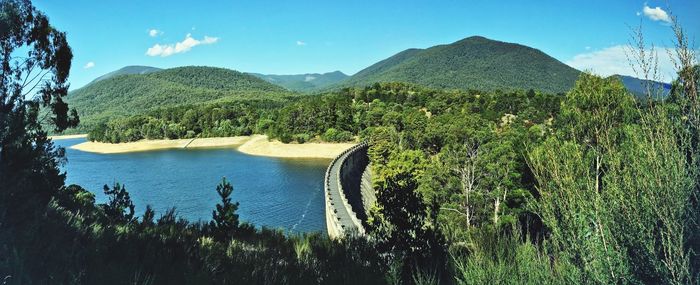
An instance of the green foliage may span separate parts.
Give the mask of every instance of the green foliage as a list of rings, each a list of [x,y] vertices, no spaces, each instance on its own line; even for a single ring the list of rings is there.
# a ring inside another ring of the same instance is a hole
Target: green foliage
[[[213,218],[211,222],[211,226],[214,232],[215,237],[222,241],[228,241],[235,235],[239,225],[238,215],[236,212],[240,203],[232,203],[230,197],[233,191],[233,187],[223,178],[221,183],[217,186],[216,190],[221,199],[221,203],[216,205],[216,210],[212,212]]]
[[[417,189],[417,178],[421,175],[426,163],[422,153],[418,151],[407,151],[393,154],[387,166],[375,168],[373,174],[377,177],[374,181],[377,197],[377,207],[370,213],[371,217],[369,226],[372,236],[378,243],[378,249],[382,252],[388,252],[401,256],[403,267],[400,271],[403,280],[409,280],[418,274],[417,269],[429,270],[440,276],[444,273],[446,258],[444,243],[435,222],[435,212],[428,212],[428,208]]]
[[[338,130],[334,128],[330,128],[326,130],[326,131],[321,137],[324,141],[333,142],[344,142],[351,141],[354,139],[352,134],[348,131],[338,131]]]
[[[112,188],[110,188],[105,184],[103,188],[104,193],[109,199],[108,203],[100,205],[105,215],[110,221],[113,224],[126,224],[132,222],[134,219],[134,205],[130,198],[129,194],[124,187],[124,186],[116,182]]]
[[[66,40],[66,34],[53,28],[49,23],[46,15],[36,10],[29,1],[12,0],[0,2],[0,27],[3,27],[0,37],[1,45],[0,54],[0,225],[11,224],[22,224],[24,220],[35,218],[63,186],[65,176],[57,169],[63,158],[63,150],[55,148],[39,124],[39,106],[47,110],[45,115],[54,130],[59,132],[78,123],[78,118],[68,107],[64,101],[68,86],[67,80],[71,66],[72,52]],[[44,78],[36,79],[36,74],[44,74]],[[19,54],[26,54],[26,57],[16,58]],[[34,76],[32,81],[26,79]]]
[[[580,72],[535,49],[516,44],[501,42],[479,37],[470,37],[451,44],[435,46],[427,49],[412,49],[406,50],[362,70],[340,84],[344,86],[362,86],[378,82],[408,82],[435,88],[472,89],[490,91],[498,89],[504,90],[533,89],[551,93],[563,93],[572,87]]]
[[[536,210],[551,233],[552,250],[571,259],[572,264],[580,268],[583,282],[604,284],[615,283],[640,283],[687,284],[692,280],[686,231],[696,226],[688,215],[693,207],[693,192],[696,186],[684,155],[682,139],[684,130],[677,128],[662,105],[638,111],[637,116],[630,116],[635,112],[630,108],[631,96],[617,80],[606,80],[590,75],[584,75],[562,104],[563,121],[560,133],[532,150],[529,155],[532,168],[538,183],[540,198]]]
[[[262,127],[257,122],[272,112],[269,107],[277,104],[234,102],[236,103],[222,103],[203,105],[191,105],[158,109],[149,112],[145,115],[139,115],[111,120],[105,124],[99,124],[89,132],[87,139],[114,143],[134,141],[145,139],[173,139],[203,137],[221,137],[247,135],[252,134],[255,129]],[[270,128],[268,125],[262,128]]]
[[[471,241],[473,246],[468,254],[458,254],[453,257],[456,270],[455,274],[456,284],[581,284],[580,273],[577,267],[573,266],[565,258],[551,257],[530,240],[521,240],[518,235],[496,235],[487,231],[472,233]]]

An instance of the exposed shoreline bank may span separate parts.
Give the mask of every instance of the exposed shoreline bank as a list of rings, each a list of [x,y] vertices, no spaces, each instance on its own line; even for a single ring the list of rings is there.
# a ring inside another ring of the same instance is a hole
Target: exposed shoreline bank
[[[73,139],[78,138],[86,138],[87,136],[87,134],[76,134],[72,135],[65,135],[49,136],[47,137],[53,140]]]
[[[71,148],[83,151],[96,153],[109,154],[170,149],[199,148],[229,147],[234,148],[243,153],[251,155],[286,158],[333,158],[347,149],[356,144],[354,143],[316,143],[294,144],[285,144],[276,140],[270,141],[266,135],[253,135],[249,136],[210,138],[180,139],[170,140],[144,140],[133,142],[113,144],[112,143],[90,142],[90,141],[71,146]]]
[[[345,150],[355,145],[357,143],[315,143],[293,144],[286,144],[276,140],[270,141],[266,135],[254,135],[246,142],[238,147],[238,151],[251,155],[265,156],[287,158],[325,158],[330,159],[334,158]]]
[[[240,136],[236,137],[214,138],[179,139],[169,140],[142,140],[133,142],[121,143],[107,143],[87,141],[70,147],[70,148],[88,152],[107,154],[147,151],[169,149],[200,148],[217,147],[232,147],[240,145],[250,138],[246,136]]]

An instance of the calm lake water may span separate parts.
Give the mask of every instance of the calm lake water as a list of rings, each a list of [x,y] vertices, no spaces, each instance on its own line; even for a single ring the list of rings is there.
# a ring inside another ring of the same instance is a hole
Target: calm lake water
[[[200,220],[209,221],[219,199],[215,189],[223,176],[235,187],[231,200],[240,202],[238,213],[241,220],[250,222],[259,227],[264,226],[296,232],[325,231],[323,192],[323,180],[326,167],[330,161],[323,159],[282,159],[247,155],[230,148],[194,149],[177,149],[119,154],[96,154],[75,150],[67,147],[86,141],[81,139],[54,140],[56,145],[65,147],[68,161],[63,170],[67,172],[66,184],[77,184],[94,193],[98,203],[107,201],[102,190],[104,184],[112,185],[115,181],[125,185],[136,207],[137,214],[142,214],[148,204],[156,211],[156,217],[175,206],[178,215],[192,221]]]

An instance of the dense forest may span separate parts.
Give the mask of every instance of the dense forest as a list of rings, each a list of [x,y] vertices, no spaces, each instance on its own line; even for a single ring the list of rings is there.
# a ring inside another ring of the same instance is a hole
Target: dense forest
[[[45,108],[55,132],[76,126],[79,121],[63,102],[72,55],[64,34],[50,27],[47,17],[25,0],[2,2],[2,24],[12,27],[0,55],[5,63],[0,84],[0,121],[5,128],[0,128],[0,276],[6,284],[48,283],[151,284],[233,283],[262,284],[699,284],[700,280],[700,172],[700,105],[698,89],[700,70],[679,25],[674,24],[678,42],[680,69],[666,100],[646,100],[642,105],[616,77],[605,78],[583,73],[564,96],[536,91],[466,91],[433,89],[404,83],[380,83],[282,102],[221,102],[150,109],[143,114],[112,120],[93,128],[90,139],[118,142],[149,138],[199,137],[264,133],[281,140],[302,142],[318,139],[332,141],[367,140],[377,200],[370,213],[367,236],[331,240],[319,234],[295,236],[239,222],[231,196],[236,181],[212,181],[211,187],[221,198],[208,223],[193,223],[176,217],[174,210],[157,215],[150,208],[140,217],[134,216],[134,206],[126,189],[117,183],[103,187],[109,201],[96,205],[94,195],[77,185],[65,185],[65,173],[59,173],[64,151],[54,146],[40,125],[39,107]],[[26,74],[21,61],[11,60],[15,48],[31,49],[30,64],[54,74],[37,99],[26,100],[20,80]],[[640,53],[641,63],[650,60]]]
[[[265,104],[241,102],[189,105],[158,109],[145,114],[111,120],[94,128],[89,134],[89,140],[117,143],[144,139],[209,137],[247,135],[254,133],[265,134],[285,142],[295,141],[301,143],[316,139],[333,142],[352,141],[357,136],[365,137],[373,128],[381,126],[394,126],[400,131],[413,125],[433,122],[434,126],[448,122],[452,119],[437,115],[454,110],[478,114],[486,122],[498,122],[506,114],[528,118],[530,126],[551,117],[558,107],[560,96],[531,91],[495,92],[463,91],[445,91],[429,89],[403,83],[378,83],[362,88],[348,88],[323,95],[299,97],[283,104]],[[464,109],[453,109],[464,103],[471,103]],[[435,128],[440,136],[445,134]],[[420,142],[427,145],[432,142]],[[416,137],[421,140],[429,138]]]

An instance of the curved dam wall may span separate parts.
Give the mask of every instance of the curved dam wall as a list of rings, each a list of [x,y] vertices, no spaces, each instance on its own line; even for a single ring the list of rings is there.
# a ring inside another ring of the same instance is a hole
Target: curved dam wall
[[[349,234],[365,235],[365,224],[370,207],[377,200],[371,185],[371,171],[369,171],[367,154],[368,144],[360,143],[342,153],[332,161],[326,172],[325,181],[325,200],[327,232],[331,238],[339,238]]]

